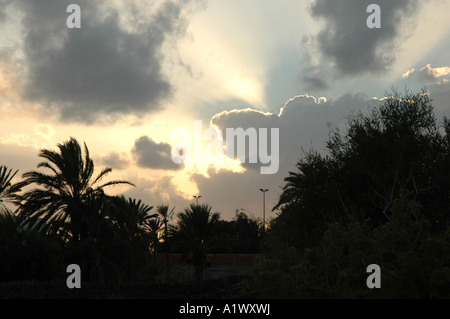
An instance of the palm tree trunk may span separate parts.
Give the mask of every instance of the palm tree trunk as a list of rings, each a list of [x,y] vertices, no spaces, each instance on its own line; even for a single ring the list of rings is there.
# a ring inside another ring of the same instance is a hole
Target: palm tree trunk
[[[167,220],[164,220],[165,227],[164,236],[166,238],[164,238],[166,254],[166,279],[168,283],[170,280],[170,274],[169,253],[169,249],[167,239]]]
[[[200,251],[194,251],[193,256],[193,263],[195,268],[195,272],[194,277],[197,282],[201,282],[203,279],[204,267],[205,263],[205,259],[202,251],[198,250]]]
[[[157,252],[156,245],[153,252],[152,260],[153,258],[153,268],[152,283],[155,283],[156,279],[157,271]]]

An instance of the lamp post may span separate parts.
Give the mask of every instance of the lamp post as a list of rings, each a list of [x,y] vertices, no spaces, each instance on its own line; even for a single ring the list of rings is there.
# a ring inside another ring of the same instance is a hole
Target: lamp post
[[[195,196],[197,195],[195,195],[192,197],[196,199],[196,205],[198,205],[198,199],[203,196],[199,195]]]
[[[263,189],[261,188],[260,190],[263,194],[263,231],[265,234],[265,193],[270,189]]]

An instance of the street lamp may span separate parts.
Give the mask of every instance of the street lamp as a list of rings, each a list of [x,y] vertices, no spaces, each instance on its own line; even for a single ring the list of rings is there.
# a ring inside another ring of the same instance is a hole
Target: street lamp
[[[199,195],[195,196],[197,195],[195,195],[192,197],[196,199],[196,205],[198,205],[198,199],[203,196]]]
[[[261,188],[260,190],[263,194],[263,231],[265,234],[265,193],[270,189],[263,189]]]

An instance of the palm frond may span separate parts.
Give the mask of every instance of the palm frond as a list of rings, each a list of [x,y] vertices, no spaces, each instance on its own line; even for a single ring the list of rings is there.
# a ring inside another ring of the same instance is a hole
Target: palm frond
[[[91,184],[91,188],[94,185],[104,177],[112,171],[112,168],[108,167],[106,168],[104,168],[94,180]]]
[[[135,185],[132,183],[127,181],[123,181],[118,180],[114,181],[110,181],[95,188],[98,189],[96,190],[102,189],[109,186],[122,185],[129,185],[134,187]]]
[[[7,207],[7,203],[13,204],[17,204],[20,200],[20,196],[18,194],[25,185],[25,182],[12,183],[13,179],[19,171],[17,170],[13,172],[12,169],[9,169],[5,166],[0,166],[0,213],[8,214],[12,214],[11,209]]]

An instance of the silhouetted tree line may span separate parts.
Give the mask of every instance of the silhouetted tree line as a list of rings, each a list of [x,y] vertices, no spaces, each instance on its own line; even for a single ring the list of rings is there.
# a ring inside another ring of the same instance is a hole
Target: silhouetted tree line
[[[140,200],[118,196],[110,196],[105,193],[105,188],[116,185],[135,185],[126,181],[103,181],[112,168],[105,168],[98,175],[94,175],[94,163],[85,144],[83,151],[76,139],[72,138],[67,142],[58,145],[58,151],[42,150],[39,155],[44,160],[36,166],[42,169],[24,173],[20,182],[12,183],[17,172],[0,165],[0,282],[30,280],[50,280],[66,278],[66,265],[77,264],[82,268],[82,281],[103,283],[118,283],[142,280],[153,282],[157,273],[156,255],[168,253],[184,253],[195,266],[197,280],[202,280],[206,253],[258,253],[261,225],[243,211],[237,211],[234,219],[230,221],[221,220],[219,213],[212,213],[209,205],[191,205],[178,215],[178,223],[170,224],[175,210],[167,205],[158,205],[155,210]]]
[[[348,119],[348,128],[346,132],[332,131],[327,144],[328,155],[321,155],[313,150],[306,152],[296,165],[296,169],[286,177],[281,196],[275,208],[281,209],[279,215],[272,223],[266,241],[269,251],[265,259],[255,270],[253,288],[261,297],[304,298],[450,298],[450,121],[446,118],[438,123],[428,94],[424,90],[416,95],[409,92],[387,94],[380,107],[372,109],[367,113],[352,114]],[[378,264],[381,269],[381,289],[369,289],[366,285],[368,264]]]

